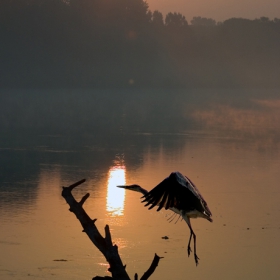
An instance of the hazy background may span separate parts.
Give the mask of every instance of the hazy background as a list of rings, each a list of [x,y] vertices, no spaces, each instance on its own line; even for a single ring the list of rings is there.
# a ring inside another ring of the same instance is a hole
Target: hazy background
[[[155,0],[149,0],[148,3],[151,10],[159,10],[165,14],[169,12],[180,12],[185,15],[187,19],[191,19],[195,16],[199,16],[208,18],[212,18],[218,21],[223,21],[230,18],[235,17],[240,17],[244,18],[253,19],[258,18],[264,16],[271,18],[279,17],[280,3],[276,0],[249,0],[239,1],[229,0],[225,1],[221,0],[201,0],[197,1],[193,0],[186,1],[182,0],[167,0],[163,1]]]
[[[148,3],[141,0],[71,0],[67,1],[55,0],[51,1],[43,0],[3,0],[0,4],[0,33],[2,40],[0,50],[1,68],[0,84],[2,88],[174,88],[274,88],[280,86],[279,76],[280,68],[280,19],[276,17],[266,17],[266,12],[255,18],[244,18],[237,12],[233,17],[222,20],[194,13],[191,17],[185,17],[184,11],[163,13],[149,8]]]

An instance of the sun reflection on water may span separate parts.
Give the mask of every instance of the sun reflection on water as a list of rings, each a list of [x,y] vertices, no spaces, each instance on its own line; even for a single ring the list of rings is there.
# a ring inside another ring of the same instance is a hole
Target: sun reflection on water
[[[126,190],[115,187],[118,185],[125,185],[126,180],[125,177],[125,166],[115,166],[111,168],[110,169],[108,173],[107,192],[107,200],[106,209],[109,215],[112,216],[122,216],[123,214],[125,195],[125,191]]]

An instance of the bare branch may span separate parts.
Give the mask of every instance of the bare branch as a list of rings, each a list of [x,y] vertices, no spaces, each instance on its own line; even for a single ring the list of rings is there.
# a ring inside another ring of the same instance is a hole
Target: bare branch
[[[88,192],[86,195],[84,195],[79,203],[81,206],[83,205],[86,200],[90,195]]]
[[[158,265],[160,259],[164,257],[159,257],[156,253],[154,257],[154,258],[150,267],[143,275],[140,279],[141,280],[147,280],[153,273]]]
[[[108,225],[106,225],[105,228],[105,240],[108,245],[113,246],[111,238],[111,235],[110,230]],[[116,244],[115,246],[117,246]]]
[[[79,203],[76,201],[71,192],[75,187],[86,181],[84,179],[73,184],[68,187],[63,187],[62,195],[70,207],[70,211],[74,213],[81,224],[83,228],[83,230],[94,244],[102,253],[106,259],[110,266],[109,271],[111,272],[114,279],[123,280],[128,280],[130,279],[127,273],[119,255],[117,246],[112,244],[111,235],[109,230],[109,226],[106,225],[105,230],[105,238],[102,237],[97,228],[95,224],[96,219],[92,220],[85,211],[82,206],[85,201],[88,197],[86,194]]]
[[[86,180],[87,179],[83,179],[73,184],[68,187],[69,189],[70,187],[71,191],[76,187],[81,184],[85,182]]]
[[[97,219],[91,219],[82,207],[85,202],[89,196],[89,193],[83,196],[79,203],[77,202],[73,196],[71,191],[76,187],[87,180],[83,179],[67,187],[62,187],[62,195],[70,207],[70,211],[74,213],[81,224],[83,228],[83,232],[85,232],[96,247],[99,249],[106,259],[110,266],[108,270],[112,273],[112,277],[107,276],[103,277],[99,276],[94,277],[93,280],[109,279],[122,280],[130,280],[130,279],[126,271],[126,266],[124,266],[119,255],[118,250],[118,246],[113,244],[111,236],[110,229],[108,225],[105,226],[105,238],[100,234],[95,224]],[[149,278],[155,270],[159,263],[160,257],[155,254],[155,256],[149,269],[143,275],[140,280],[145,280]],[[134,280],[138,280],[138,276],[136,272]]]

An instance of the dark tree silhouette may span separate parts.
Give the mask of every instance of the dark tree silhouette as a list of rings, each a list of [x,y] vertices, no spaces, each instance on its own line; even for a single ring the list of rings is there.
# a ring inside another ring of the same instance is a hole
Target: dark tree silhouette
[[[201,26],[214,26],[216,25],[216,21],[210,18],[206,18],[198,16],[199,17],[193,17],[192,21],[191,19],[191,23],[192,25]]]
[[[165,25],[168,27],[175,28],[179,28],[188,26],[188,23],[185,17],[180,13],[173,13],[169,12],[166,16],[165,21]]]
[[[156,12],[155,10],[152,14],[152,23],[157,27],[162,28],[164,25],[164,21],[162,13],[156,10]]]
[[[164,19],[159,11],[150,12],[147,2],[143,0],[1,0],[0,5],[0,35],[2,39],[0,49],[0,87],[33,88],[89,88],[112,87],[116,88],[157,87],[237,87],[280,87],[280,81],[276,73],[280,71],[279,37],[280,27],[280,20],[263,17],[253,20],[238,18],[232,18],[218,24],[212,19],[197,16],[192,19],[190,26],[182,13],[168,13]]]

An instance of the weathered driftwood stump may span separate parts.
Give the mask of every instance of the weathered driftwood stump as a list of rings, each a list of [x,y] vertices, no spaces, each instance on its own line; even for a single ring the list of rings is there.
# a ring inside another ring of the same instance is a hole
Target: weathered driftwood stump
[[[113,276],[111,277],[106,276],[104,277],[97,276],[92,279],[96,280],[101,279],[129,280],[130,279],[126,271],[118,252],[118,248],[117,245],[113,245],[110,230],[108,225],[105,226],[105,238],[100,234],[95,224],[97,219],[91,219],[82,207],[86,200],[89,196],[89,193],[83,196],[79,203],[76,201],[72,194],[73,189],[86,181],[87,180],[83,179],[67,187],[62,187],[62,195],[70,207],[70,211],[74,213],[81,224],[83,228],[83,232],[85,232],[93,243],[101,252],[104,256],[109,264],[109,270]],[[143,275],[139,280],[145,280],[149,278],[155,270],[159,262],[160,257],[155,254],[154,258],[150,267]],[[134,279],[137,280],[139,275],[135,274]]]

